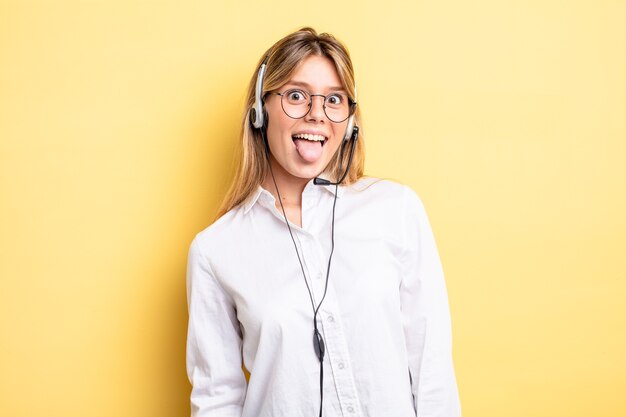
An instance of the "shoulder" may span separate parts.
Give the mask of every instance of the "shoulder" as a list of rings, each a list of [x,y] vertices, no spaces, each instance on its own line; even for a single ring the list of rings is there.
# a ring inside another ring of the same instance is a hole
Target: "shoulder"
[[[350,221],[363,225],[367,224],[370,229],[375,229],[384,234],[390,233],[395,236],[400,236],[404,234],[406,229],[424,217],[425,213],[420,199],[415,191],[410,187],[397,181],[372,177],[365,177],[345,188],[341,203],[350,213]]]
[[[362,198],[371,201],[385,202],[396,207],[403,207],[410,206],[414,207],[423,205],[417,193],[409,186],[394,180],[372,177],[367,176],[360,179],[356,182],[346,187],[345,194],[350,198]]]
[[[237,206],[226,213],[210,225],[196,234],[191,244],[191,250],[194,250],[206,256],[218,252],[224,247],[228,247],[232,244],[236,244],[236,240],[237,232],[241,225],[243,218],[243,207]]]

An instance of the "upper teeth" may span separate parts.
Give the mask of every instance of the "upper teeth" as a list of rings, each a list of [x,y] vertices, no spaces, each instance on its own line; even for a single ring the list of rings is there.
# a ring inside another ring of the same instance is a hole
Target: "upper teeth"
[[[302,139],[308,140],[317,141],[324,141],[325,139],[326,138],[322,135],[309,134],[303,133],[305,134],[297,134],[292,137]]]

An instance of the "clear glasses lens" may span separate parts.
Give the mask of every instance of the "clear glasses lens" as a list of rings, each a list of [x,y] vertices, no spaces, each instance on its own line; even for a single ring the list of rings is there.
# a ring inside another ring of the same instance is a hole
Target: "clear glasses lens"
[[[352,106],[347,96],[342,93],[335,93],[325,96],[315,94],[312,96],[305,91],[298,89],[290,89],[281,94],[281,104],[284,111],[289,117],[296,119],[302,118],[309,113],[312,103],[312,97],[322,97],[324,100],[324,111],[328,119],[336,123],[343,122],[349,117],[352,110]]]

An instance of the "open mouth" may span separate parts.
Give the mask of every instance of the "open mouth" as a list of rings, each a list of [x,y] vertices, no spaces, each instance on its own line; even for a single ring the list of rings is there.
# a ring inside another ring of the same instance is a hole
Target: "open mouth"
[[[320,142],[322,147],[324,146],[328,139],[328,138],[322,135],[310,134],[302,133],[304,134],[296,134],[292,136],[292,140],[294,141],[299,140],[304,140],[312,142]]]

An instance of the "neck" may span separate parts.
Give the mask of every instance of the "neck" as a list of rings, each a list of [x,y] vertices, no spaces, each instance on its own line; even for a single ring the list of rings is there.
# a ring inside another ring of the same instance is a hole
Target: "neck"
[[[280,193],[280,197],[284,206],[292,206],[301,207],[302,193],[306,185],[311,180],[309,179],[295,177],[286,171],[271,157],[270,163],[273,171],[276,184]],[[262,184],[262,187],[272,193],[275,197],[277,206],[280,207],[279,198],[273,181],[271,172],[268,170],[267,174]]]

